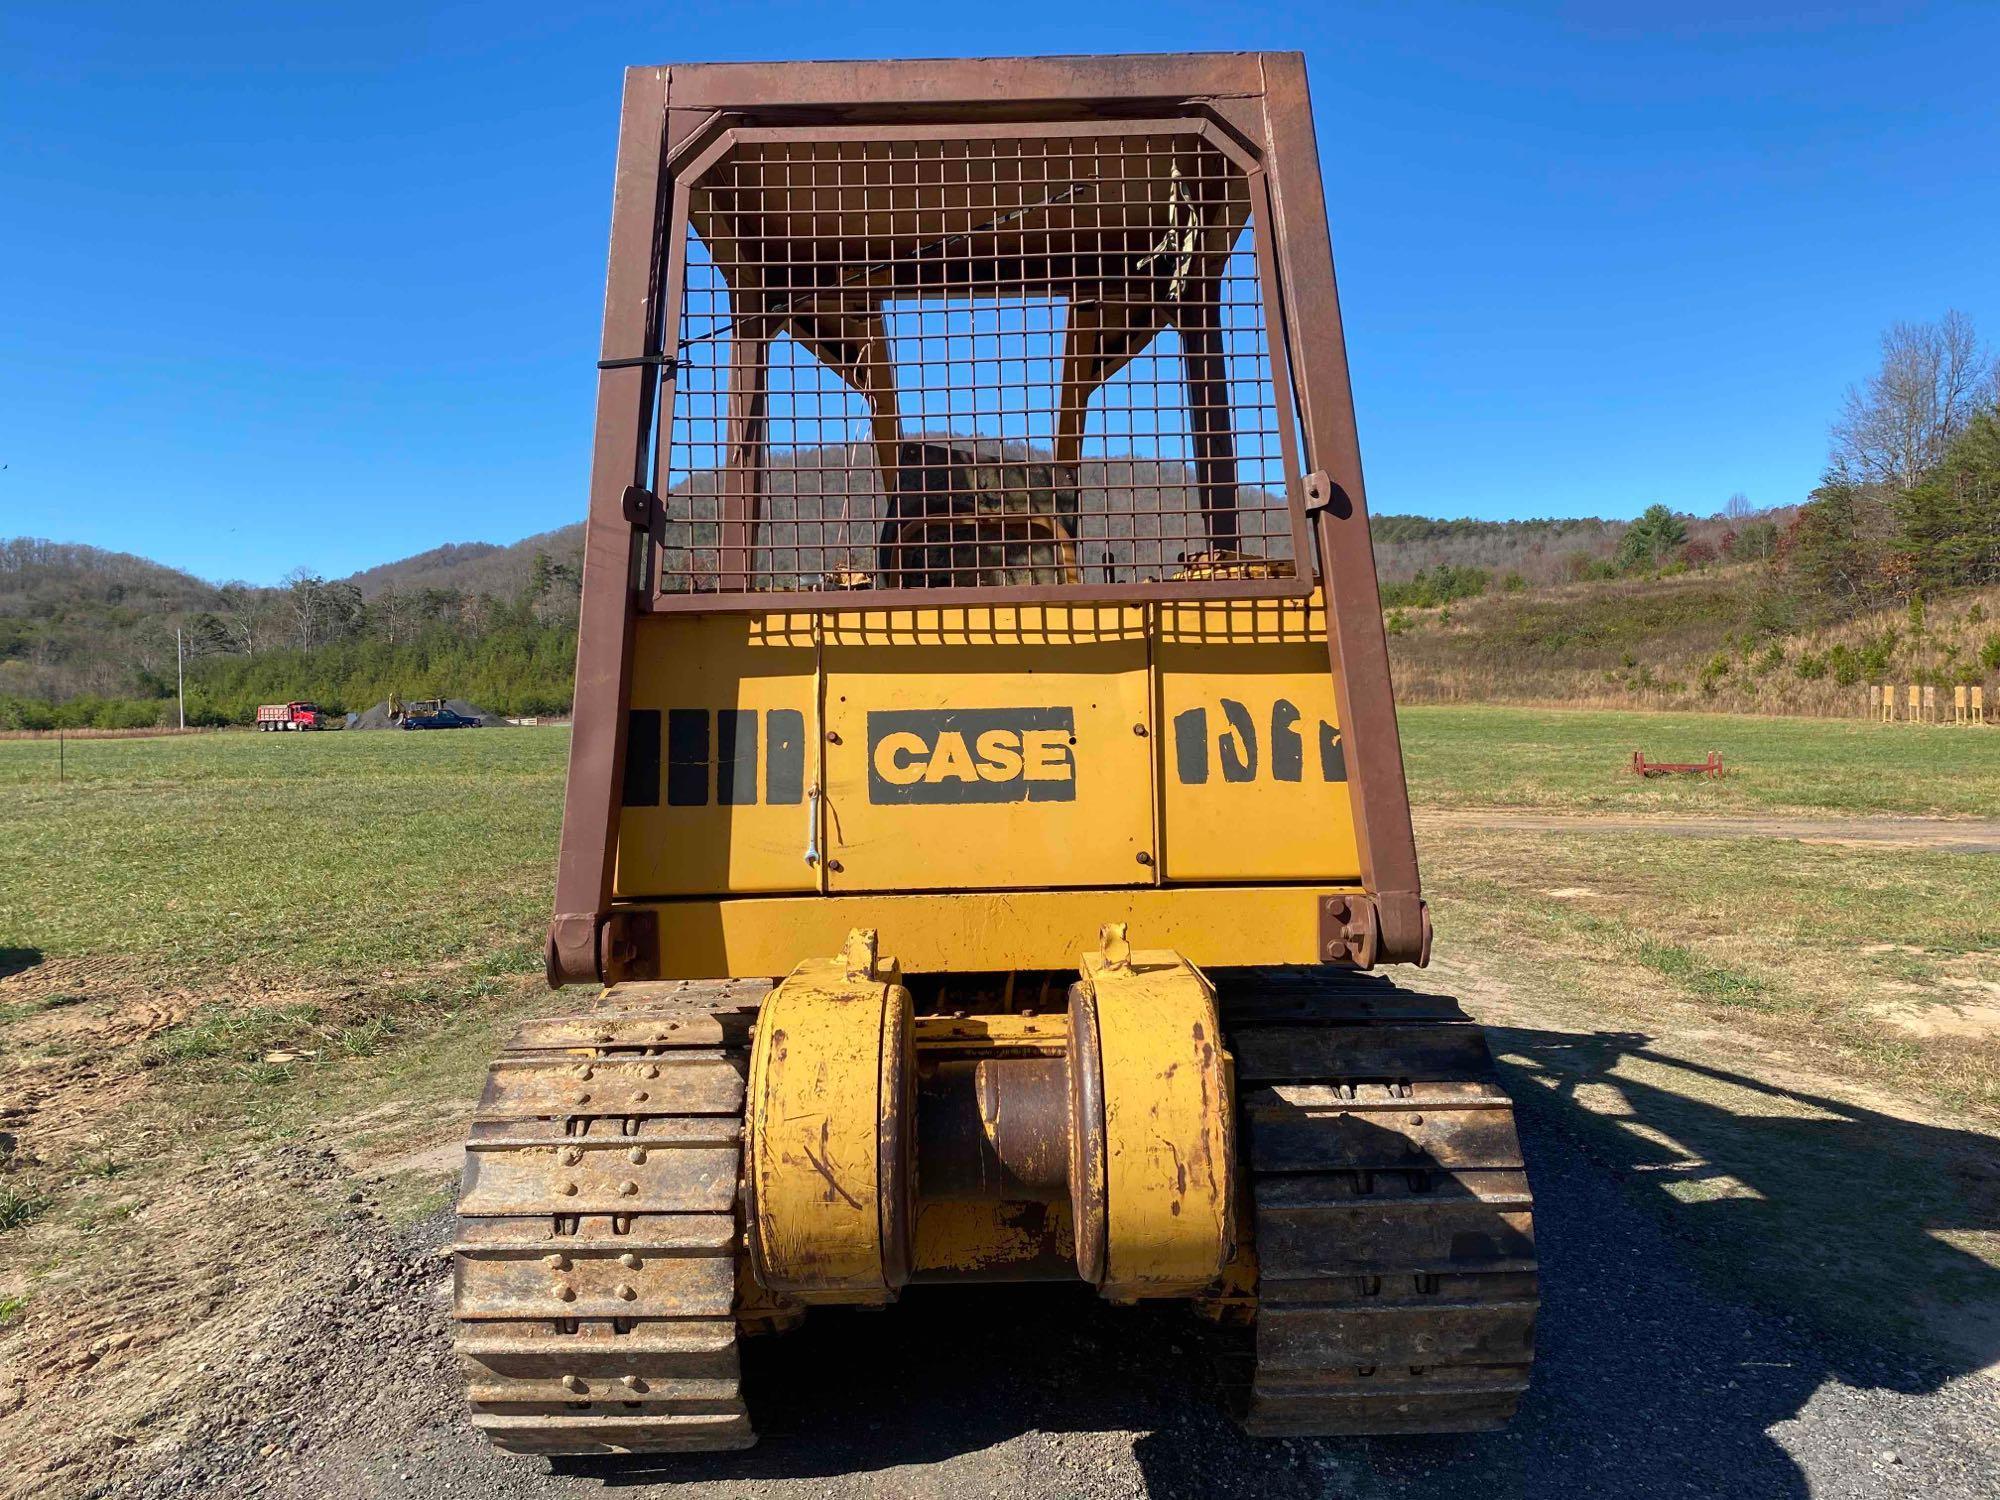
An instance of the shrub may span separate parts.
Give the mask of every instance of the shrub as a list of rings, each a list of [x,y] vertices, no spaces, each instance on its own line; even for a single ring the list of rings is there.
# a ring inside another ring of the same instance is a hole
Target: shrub
[[[1485,592],[1491,575],[1479,567],[1441,564],[1434,568],[1419,570],[1409,581],[1389,583],[1382,587],[1382,600],[1387,605],[1429,608],[1447,605],[1456,600],[1477,597]]]
[[[1803,681],[1816,681],[1825,677],[1828,669],[1827,661],[1825,657],[1809,652],[1803,652],[1794,665],[1795,675]]]
[[[54,706],[35,700],[9,696],[0,698],[0,730],[48,730],[56,727]]]
[[[1894,660],[1894,654],[1899,641],[1899,633],[1892,627],[1877,633],[1873,633],[1864,638],[1859,654],[1861,663],[1867,675],[1878,678],[1887,674]]]
[[[1776,589],[1765,589],[1753,601],[1750,612],[1750,623],[1755,631],[1768,635],[1785,635],[1791,633],[1797,623],[1798,603],[1790,594]]]
[[[1607,581],[1621,576],[1619,570],[1610,560],[1593,557],[1590,553],[1578,550],[1567,553],[1563,560],[1564,576],[1575,582]]]
[[[1778,532],[1775,523],[1767,520],[1750,522],[1737,533],[1733,545],[1726,550],[1735,561],[1756,561],[1770,559],[1777,552]]]
[[[172,722],[174,713],[171,699],[110,699],[93,696],[78,697],[59,704],[0,695],[0,729],[45,731],[56,729],[137,729]]]

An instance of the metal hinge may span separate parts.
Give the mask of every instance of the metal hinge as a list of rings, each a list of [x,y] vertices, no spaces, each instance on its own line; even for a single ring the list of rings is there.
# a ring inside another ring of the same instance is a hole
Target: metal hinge
[[[660,501],[650,490],[635,485],[626,487],[622,499],[623,513],[629,524],[638,530],[650,533],[654,530],[660,513]]]
[[[1326,471],[1313,471],[1305,476],[1304,483],[1306,502],[1306,511],[1308,515],[1328,509],[1333,501],[1334,487]]]

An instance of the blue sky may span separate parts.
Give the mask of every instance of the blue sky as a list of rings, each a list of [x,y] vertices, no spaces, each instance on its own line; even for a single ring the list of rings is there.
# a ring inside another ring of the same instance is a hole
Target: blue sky
[[[301,563],[332,576],[452,540],[509,541],[582,515],[620,69],[629,63],[758,58],[1297,48],[1308,55],[1373,508],[1482,517],[1633,513],[1654,501],[1706,513],[1740,489],[1759,505],[1797,501],[1818,475],[1842,389],[1868,372],[1884,325],[1960,307],[2000,342],[2000,114],[1992,100],[2000,5],[1372,5],[1004,4],[496,4],[12,4],[0,9],[0,536],[25,533],[136,551],[207,576],[269,582]]]

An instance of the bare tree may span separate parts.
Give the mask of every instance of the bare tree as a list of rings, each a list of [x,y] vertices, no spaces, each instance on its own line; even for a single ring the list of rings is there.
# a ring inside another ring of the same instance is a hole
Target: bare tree
[[[330,583],[303,566],[284,576],[285,596],[293,621],[296,644],[302,649],[311,649],[352,632],[359,624],[363,611],[363,602],[358,588],[347,582]]]
[[[1969,316],[1951,309],[1936,323],[1896,323],[1882,336],[1882,368],[1862,386],[1848,389],[1842,415],[1832,428],[1834,466],[1862,482],[1887,485],[1908,493],[1942,457],[1947,446],[1979,410],[1992,406],[2000,396],[2000,369],[1990,349],[1981,345]]]
[[[325,607],[325,580],[301,565],[286,575],[282,581],[285,586],[294,624],[296,645],[302,649],[309,649],[317,644],[324,627]]]
[[[408,605],[402,594],[391,584],[382,589],[368,606],[371,617],[379,626],[391,646],[396,643],[408,611]]]
[[[265,630],[268,608],[265,592],[242,583],[227,583],[219,589],[217,617],[231,644],[231,649],[244,654],[253,654],[265,644]]]
[[[1721,518],[1738,527],[1755,516],[1756,511],[1746,494],[1737,491],[1729,497],[1721,512]]]

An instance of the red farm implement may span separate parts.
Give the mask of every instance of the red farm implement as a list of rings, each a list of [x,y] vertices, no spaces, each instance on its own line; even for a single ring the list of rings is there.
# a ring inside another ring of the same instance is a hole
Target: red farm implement
[[[1634,750],[1631,757],[1630,767],[1634,774],[1644,777],[1668,775],[1704,775],[1717,778],[1725,773],[1720,752],[1711,750],[1702,762],[1669,762],[1648,760],[1643,751]]]

